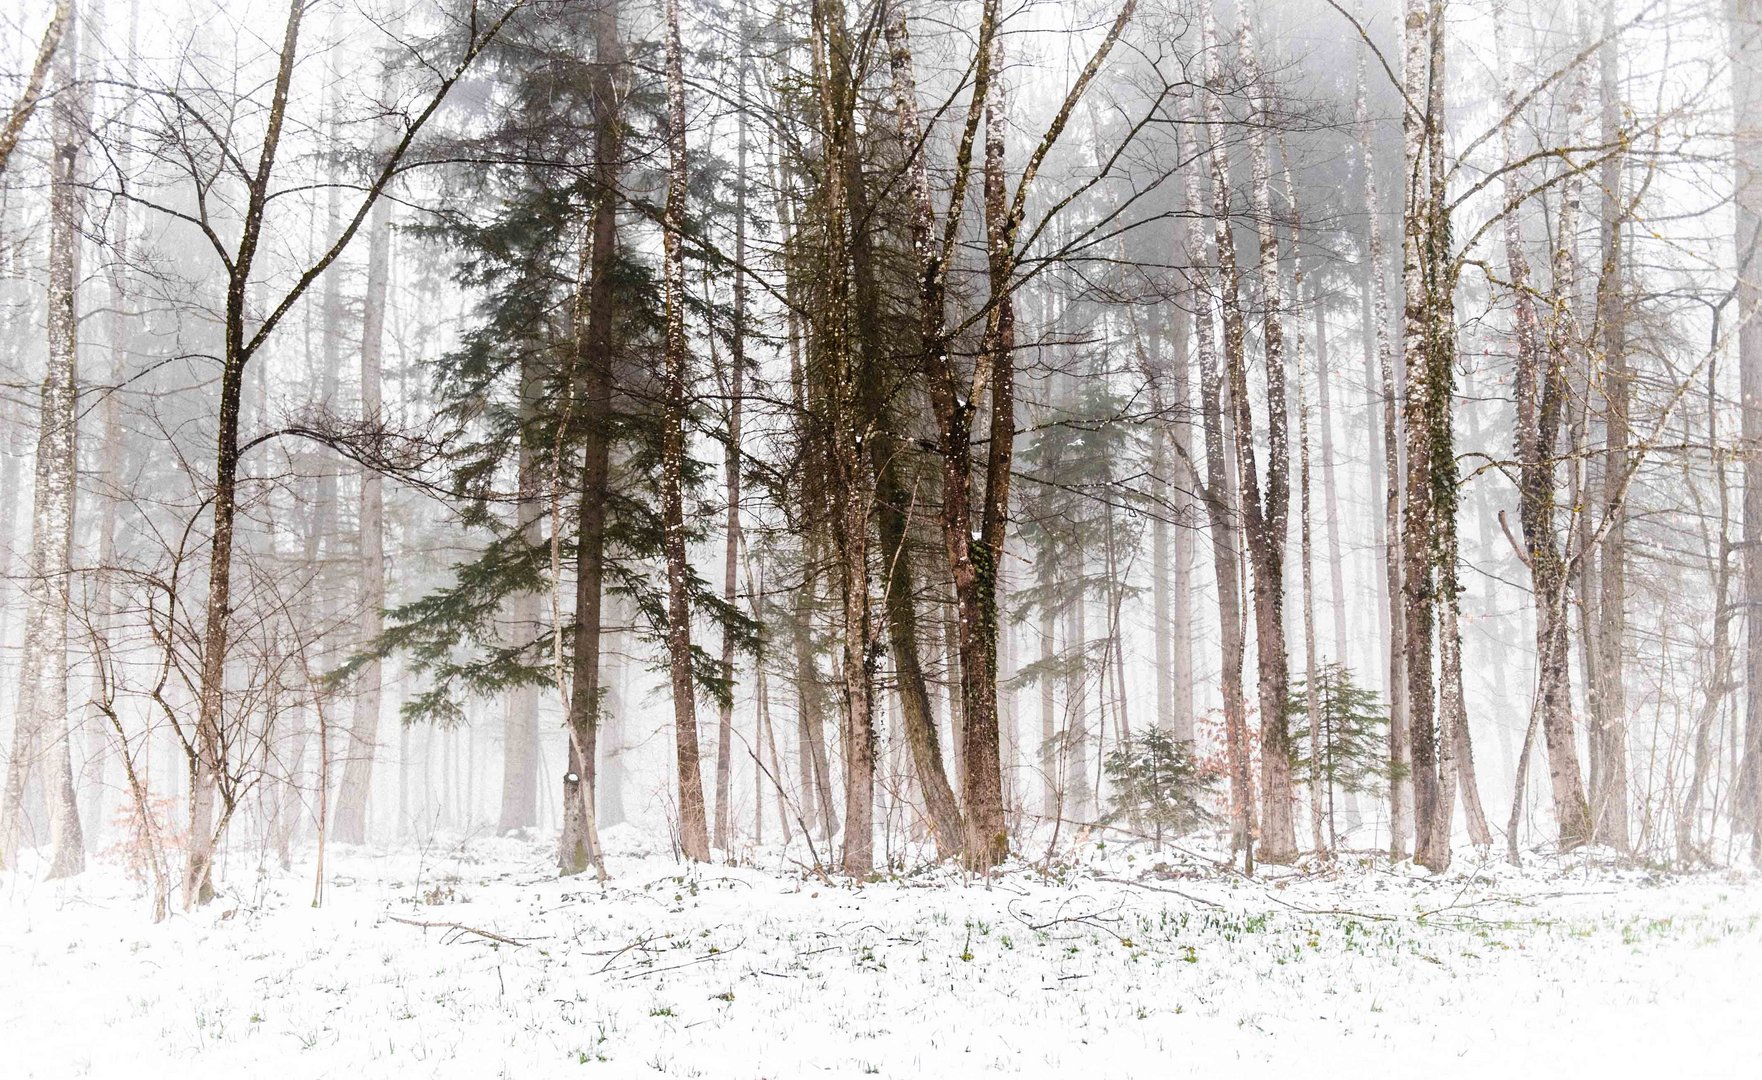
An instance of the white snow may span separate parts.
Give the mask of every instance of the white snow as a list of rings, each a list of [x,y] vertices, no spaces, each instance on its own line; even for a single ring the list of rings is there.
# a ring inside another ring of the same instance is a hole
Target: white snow
[[[1401,1068],[1428,1077],[1734,1077],[1762,1075],[1754,1024],[1762,988],[1762,878],[1734,871],[1682,877],[1609,867],[1588,856],[1535,860],[1523,872],[1465,851],[1441,878],[1361,855],[1306,872],[1270,870],[1252,882],[1219,870],[1197,854],[1090,842],[1060,862],[1013,865],[988,883],[941,869],[859,887],[822,879],[776,852],[756,854],[753,867],[683,866],[656,840],[612,830],[609,886],[553,875],[548,842],[459,838],[401,850],[333,849],[324,907],[311,908],[311,863],[286,872],[233,859],[212,907],[152,926],[137,886],[104,864],[68,883],[41,883],[27,870],[0,877],[0,1017],[6,1077],[615,1077],[1076,1076],[1324,1077]],[[515,946],[447,927],[454,924],[522,942]]]

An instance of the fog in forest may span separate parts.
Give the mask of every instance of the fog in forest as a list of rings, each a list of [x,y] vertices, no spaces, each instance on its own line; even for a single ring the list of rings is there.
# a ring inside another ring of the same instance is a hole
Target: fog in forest
[[[0,925],[4,1017],[55,1029],[94,987],[129,986],[134,1004],[45,1037],[24,1076],[99,1075],[142,1052],[150,1075],[233,1074],[274,1059],[377,1076],[425,1060],[441,1075],[542,1074],[579,1058],[646,1075],[1146,1073],[1182,1044],[1186,1065],[1412,1064],[1461,1050],[1479,1075],[1631,1060],[1618,1033],[1656,1027],[1684,1075],[1731,1075],[1744,1053],[1726,1027],[1762,966],[1762,445],[1762,1],[1732,0],[30,0],[0,14]],[[417,1038],[371,1010],[326,1021],[325,980],[416,994]],[[1580,1003],[1554,999],[1603,934],[1636,958]],[[1431,962],[1376,993],[1331,967],[1355,949]],[[1395,1033],[1348,1055],[1341,1027],[1296,1031],[1326,992],[1328,1017]],[[977,1052],[965,1034],[1043,984],[1052,992]],[[1255,934],[1284,935],[1295,966],[1255,990]],[[174,973],[147,970],[112,933],[181,949]],[[1545,1024],[1526,1044],[1470,1032]],[[942,1016],[917,996],[945,982],[956,995]],[[257,1006],[246,971],[284,989]]]

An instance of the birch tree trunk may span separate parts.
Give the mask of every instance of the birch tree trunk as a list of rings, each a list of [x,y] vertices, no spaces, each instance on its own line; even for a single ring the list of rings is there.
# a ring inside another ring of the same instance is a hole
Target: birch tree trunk
[[[23,827],[24,787],[30,766],[38,764],[49,801],[50,879],[70,876],[84,870],[84,851],[74,787],[68,722],[67,661],[72,542],[76,487],[78,300],[82,204],[79,182],[84,130],[84,92],[78,89],[78,16],[71,13],[54,69],[61,88],[52,105],[52,155],[50,163],[50,228],[48,262],[48,351],[40,393],[31,543],[26,598],[26,637],[12,758],[9,765],[0,833],[0,865],[14,865]]]
[[[1279,242],[1271,207],[1267,131],[1271,121],[1268,95],[1257,55],[1252,23],[1243,13],[1238,42],[1253,92],[1255,120],[1251,123],[1251,209],[1259,234],[1259,265],[1263,313],[1261,331],[1265,360],[1268,459],[1264,495],[1255,461],[1255,425],[1248,392],[1245,331],[1238,290],[1229,283],[1238,278],[1233,250],[1219,260],[1226,280],[1223,298],[1226,361],[1236,425],[1235,440],[1253,585],[1260,722],[1262,799],[1259,855],[1261,862],[1288,863],[1296,858],[1286,703],[1288,696],[1288,658],[1285,626],[1284,559],[1288,529],[1289,453]],[[1214,177],[1219,250],[1233,247],[1224,236],[1230,229],[1227,168],[1220,143],[1213,143]],[[1212,102],[1218,103],[1215,88],[1221,86],[1214,74]]]

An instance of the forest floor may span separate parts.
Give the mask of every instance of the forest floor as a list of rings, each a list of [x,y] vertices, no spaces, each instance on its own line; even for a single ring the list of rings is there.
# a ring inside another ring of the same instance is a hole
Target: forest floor
[[[767,866],[682,866],[660,842],[619,828],[609,834],[611,883],[555,878],[543,840],[439,838],[421,848],[332,850],[324,906],[311,907],[312,863],[284,871],[233,856],[216,904],[151,925],[137,884],[103,863],[71,882],[39,883],[27,872],[0,876],[0,1029],[7,1077],[341,1078],[963,1076],[1335,1076],[1422,1065],[1425,1076],[1762,1076],[1754,1024],[1762,985],[1762,876],[1732,871],[1683,876],[1614,867],[1591,856],[1533,858],[1523,871],[1465,850],[1441,877],[1361,854],[1303,870],[1269,869],[1252,881],[1219,869],[1200,853],[1086,841],[1058,863],[1013,864],[987,882],[941,868],[856,887],[825,878],[772,852]]]

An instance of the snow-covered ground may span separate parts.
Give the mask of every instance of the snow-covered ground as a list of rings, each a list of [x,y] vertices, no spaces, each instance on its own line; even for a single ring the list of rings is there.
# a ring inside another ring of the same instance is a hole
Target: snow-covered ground
[[[152,926],[135,885],[102,864],[71,883],[41,884],[26,874],[0,875],[0,1076],[15,1077],[624,1077],[935,1077],[1368,1076],[1393,1065],[1427,1077],[1762,1077],[1762,878],[1733,872],[1680,877],[1597,866],[1590,857],[1535,861],[1521,872],[1465,851],[1442,878],[1364,857],[1244,881],[1191,854],[1089,842],[1059,862],[1013,866],[987,883],[940,870],[857,887],[824,879],[776,854],[744,867],[679,865],[657,841],[614,829],[608,886],[553,875],[548,842],[457,838],[401,850],[333,849],[324,907],[311,908],[311,863],[288,872],[231,859],[218,903]]]

